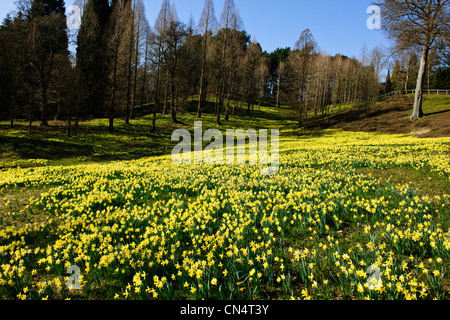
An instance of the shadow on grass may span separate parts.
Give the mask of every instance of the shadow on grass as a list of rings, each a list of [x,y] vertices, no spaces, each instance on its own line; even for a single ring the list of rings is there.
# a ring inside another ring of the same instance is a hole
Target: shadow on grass
[[[450,108],[449,110],[445,110],[436,112],[429,113],[425,113],[425,116],[429,116],[434,115],[446,113],[450,112]]]
[[[40,137],[6,137],[0,136],[0,152],[3,153],[13,151],[23,159],[41,159],[54,160],[69,157],[74,157],[90,155],[93,151],[93,146],[66,141],[62,142],[43,139]]]
[[[75,160],[67,162],[101,161],[133,160],[145,157],[157,156],[169,154],[173,147],[170,137],[170,131],[161,129],[155,133],[151,133],[148,126],[141,124],[126,127],[117,125],[113,133],[108,133],[106,124],[93,122],[80,124],[76,133],[74,132],[71,138],[67,137],[66,129],[57,126],[48,128],[36,127],[31,135],[26,133],[26,126],[16,125],[13,131],[9,130],[0,130],[0,155],[7,160],[28,159],[43,159],[52,161],[58,164],[63,160],[70,159]],[[49,135],[48,130],[54,130]]]

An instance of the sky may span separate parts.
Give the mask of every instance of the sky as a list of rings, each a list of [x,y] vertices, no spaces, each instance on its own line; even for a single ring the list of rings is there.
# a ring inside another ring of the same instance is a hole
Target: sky
[[[364,44],[369,51],[379,45],[386,45],[385,37],[380,30],[372,30],[367,27],[367,21],[370,17],[366,9],[372,4],[373,0],[242,0],[234,0],[239,11],[246,31],[259,42],[265,51],[271,52],[278,48],[293,47],[304,29],[309,28],[316,40],[321,50],[328,54],[333,55],[339,53],[351,57],[360,58]],[[203,8],[204,0],[173,0],[175,4],[179,18],[187,24],[192,13],[194,21],[198,22]],[[162,0],[143,0],[149,22],[153,26],[161,6]],[[5,15],[15,9],[14,0],[0,0],[0,19],[4,19]],[[222,12],[225,0],[213,0],[217,19],[219,19]],[[66,0],[66,7],[73,4],[75,0]]]

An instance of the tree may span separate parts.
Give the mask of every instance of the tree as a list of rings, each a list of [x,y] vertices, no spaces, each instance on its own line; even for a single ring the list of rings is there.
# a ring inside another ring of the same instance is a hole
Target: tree
[[[271,76],[272,83],[271,88],[272,92],[276,92],[276,109],[280,108],[281,98],[281,94],[283,81],[285,77],[287,69],[286,66],[287,62],[290,52],[290,48],[277,48],[274,52],[270,53],[269,57],[270,61],[269,66],[269,72]]]
[[[239,69],[241,61],[243,60],[248,49],[248,44],[250,40],[250,36],[244,31],[240,31],[242,27],[239,16],[237,13],[233,16],[233,20],[231,25],[231,29],[229,33],[229,54],[226,59],[226,78],[224,94],[226,93],[226,97],[227,103],[226,103],[224,119],[225,121],[229,121],[230,111],[231,96],[233,93],[234,99],[239,88],[240,82],[243,76],[239,74]]]
[[[135,44],[134,55],[134,76],[132,97],[130,114],[129,118],[134,119],[134,112],[136,104],[138,100],[137,96],[138,84],[138,73],[140,64],[141,50],[142,43],[144,43],[145,51],[147,54],[147,44],[146,40],[147,36],[147,32],[150,32],[148,22],[145,16],[145,10],[144,5],[141,0],[135,0],[135,4],[134,8],[136,25],[134,39]],[[144,62],[145,64],[149,55],[145,54]],[[140,100],[142,101],[142,96]]]
[[[197,112],[197,118],[201,118],[202,107],[204,102],[204,84],[207,70],[207,51],[210,38],[212,36],[215,34],[217,23],[215,15],[214,6],[212,0],[205,0],[203,11],[198,26],[198,30],[202,35],[202,47],[201,70],[200,79],[199,94],[199,98]]]
[[[144,100],[148,104],[150,100],[148,95],[149,89],[148,91],[149,83],[149,70],[151,69],[150,65],[150,54],[151,46],[154,40],[153,39],[154,35],[149,24],[147,20],[145,20],[143,28],[143,32],[145,43],[144,42],[145,50],[142,71],[142,81],[140,97],[140,101],[139,105],[142,106],[144,105]]]
[[[392,92],[393,85],[392,82],[390,72],[390,70],[388,70],[388,71],[385,82],[385,93],[389,93]]]
[[[416,49],[413,45],[412,47],[405,50],[398,51],[395,56],[399,66],[400,72],[399,77],[401,81],[401,87],[396,90],[400,90],[404,89],[406,93],[409,87],[413,85],[412,83],[416,80],[415,73],[416,75],[418,70],[416,66],[419,62],[415,53]]]
[[[317,44],[309,29],[305,29],[301,34],[299,39],[296,43],[294,48],[289,58],[289,62],[293,77],[293,83],[295,87],[293,92],[294,96],[294,101],[298,107],[298,118],[300,128],[303,122],[303,115],[305,108],[305,101],[307,85],[310,72],[312,57],[316,50]],[[320,79],[322,82],[324,79]]]
[[[258,92],[258,110],[260,110],[261,104],[262,103],[265,96],[266,89],[267,85],[267,80],[269,73],[268,67],[269,61],[268,57],[264,57],[261,53],[259,59],[259,64],[257,67],[256,72],[256,76],[258,87],[257,94]]]
[[[407,1],[395,0],[384,0],[377,4],[382,8],[382,28],[387,33],[388,37],[395,41],[397,48],[402,49],[409,47],[413,44],[421,46],[420,68],[418,73],[413,112],[410,120],[414,121],[424,116],[422,108],[423,94],[423,87],[428,59],[430,50],[439,40],[443,38],[449,27],[450,19],[450,0],[411,0]]]
[[[229,75],[229,70],[227,70],[227,62],[229,62],[230,32],[232,30],[238,30],[241,24],[238,10],[236,8],[234,0],[225,0],[224,7],[221,17],[220,24],[221,31],[216,38],[220,39],[219,50],[220,48],[219,61],[218,85],[216,99],[216,124],[221,126],[221,112],[224,102],[225,86],[228,73]]]
[[[402,80],[403,80],[403,76],[402,75],[403,71],[400,66],[400,61],[398,60],[396,60],[394,65],[391,77],[391,80],[394,92],[395,91],[397,91],[401,89],[403,85]]]
[[[108,25],[108,29],[109,35],[108,34],[109,44],[108,42],[109,55],[111,58],[111,63],[113,66],[110,77],[111,89],[111,98],[108,112],[109,124],[109,131],[114,132],[114,120],[115,116],[116,100],[119,89],[119,66],[121,50],[124,50],[123,41],[123,36],[127,26],[127,20],[131,11],[131,0],[118,0],[113,3],[112,11]]]
[[[111,45],[109,37],[108,23],[111,13],[111,9],[107,0],[88,0],[83,10],[83,14],[80,28],[77,39],[76,64],[77,76],[78,100],[75,105],[75,126],[77,126],[80,113],[89,112],[95,116],[100,116],[107,113],[107,104],[109,100],[109,92],[110,86],[109,79],[110,65],[109,65],[111,54],[109,46]]]
[[[191,101],[193,101],[195,96],[199,89],[201,69],[201,62],[202,48],[203,48],[201,35],[195,34],[195,22],[192,14],[186,27],[186,35],[179,51],[179,72],[178,76],[179,84],[179,95],[183,97],[182,105],[186,105],[188,102],[188,98],[191,97]]]
[[[164,53],[164,58],[170,82],[171,104],[171,114],[172,122],[178,124],[182,123],[177,118],[176,114],[177,112],[177,93],[178,81],[177,77],[179,64],[178,65],[179,57],[179,52],[186,35],[185,25],[179,20],[176,14],[174,5],[172,5],[166,32],[165,43],[167,48]]]
[[[242,71],[244,82],[244,92],[247,99],[247,116],[250,116],[250,111],[255,102],[255,97],[257,93],[257,86],[258,82],[257,77],[257,69],[260,63],[262,56],[262,49],[259,43],[254,41],[250,43],[246,51],[245,57],[242,61]]]
[[[170,5],[168,0],[164,0],[157,18],[154,28],[154,44],[155,52],[153,52],[154,60],[155,77],[154,84],[154,94],[153,92],[154,100],[152,130],[154,133],[156,130],[156,118],[157,112],[160,108],[160,92],[162,75],[164,59],[164,53],[166,50],[166,45],[165,40],[168,27],[170,19],[170,14],[171,10]]]
[[[126,102],[124,116],[124,125],[127,126],[130,124],[131,110],[132,97],[133,77],[132,63],[134,54],[138,55],[137,51],[135,54],[134,49],[136,23],[135,19],[136,15],[136,1],[131,0],[130,7],[127,11],[128,15],[126,23],[127,29],[128,44],[127,53],[126,80],[127,78],[126,85],[127,89],[126,94]]]
[[[435,73],[434,75],[433,86],[434,89],[450,89],[450,67],[439,67]]]
[[[437,47],[437,53],[442,64],[448,66],[450,66],[450,28],[446,28],[448,29],[443,31],[443,35],[442,37],[438,39],[436,47]]]
[[[58,55],[68,55],[68,39],[66,31],[66,22],[64,5],[61,0],[35,0],[32,5],[31,10],[31,24],[30,28],[31,48],[32,52],[31,59],[31,64],[39,79],[41,95],[40,111],[41,113],[41,124],[48,127],[48,92],[55,67],[55,61]]]
[[[0,106],[5,106],[10,118],[10,127],[13,128],[15,118],[19,104],[18,101],[21,95],[19,93],[20,84],[25,82],[25,73],[22,66],[26,64],[25,41],[26,37],[23,26],[24,22],[20,19],[13,19],[8,15],[4,20],[0,28],[0,48],[2,48],[2,53],[0,56],[0,74],[3,74],[0,78]]]

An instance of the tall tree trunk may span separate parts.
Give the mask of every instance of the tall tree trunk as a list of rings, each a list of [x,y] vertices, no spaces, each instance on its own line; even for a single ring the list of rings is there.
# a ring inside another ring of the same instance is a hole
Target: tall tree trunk
[[[118,54],[119,49],[119,45],[120,44],[116,43],[115,54],[114,61],[113,82],[112,98],[111,101],[109,111],[109,132],[113,132],[114,130],[114,117],[115,99],[116,95],[117,77]]]
[[[168,76],[169,74],[167,70],[165,82],[164,95],[164,103],[163,110],[162,114],[165,115],[167,114],[167,104],[168,88]]]
[[[405,95],[409,94],[408,93],[408,89],[409,73],[409,65],[406,71],[405,87]]]
[[[130,119],[134,119],[134,112],[136,103],[137,87],[138,66],[139,62],[139,46],[140,42],[141,24],[141,16],[142,15],[138,14],[137,29],[135,51],[134,79],[133,86],[132,101],[130,113]]]
[[[223,46],[221,71],[220,76],[221,76],[220,83],[219,98],[219,102],[217,106],[216,119],[216,125],[220,126],[221,124],[220,118],[221,116],[221,109],[223,105],[224,97],[225,77],[226,61],[228,46],[228,25],[230,12],[228,10],[227,15],[226,21],[224,32]]]
[[[230,70],[228,86],[227,95],[227,103],[225,111],[225,115],[224,119],[225,121],[229,121],[229,116],[230,98],[231,94],[232,80],[232,70]]]
[[[58,101],[57,106],[57,111],[55,115],[54,120],[56,122],[58,120],[61,108],[61,104],[60,101]]]
[[[201,69],[200,85],[199,92],[199,98],[197,112],[197,118],[200,119],[202,115],[202,111],[203,94],[204,78],[206,61],[207,49],[207,41],[205,38],[205,43],[203,53]],[[207,37],[206,33],[205,32],[205,37]]]
[[[48,88],[46,84],[44,84],[41,91],[41,100],[40,108],[41,114],[41,124],[44,126],[49,126],[48,123],[48,97],[47,92],[48,94]]]
[[[148,43],[146,43],[145,57],[144,62],[144,67],[142,80],[142,84],[140,100],[140,106],[142,107],[144,104],[144,97],[146,97],[147,78],[147,74],[148,58]],[[133,111],[133,117],[135,116]],[[147,101],[146,101],[147,103],[149,102]]]
[[[281,85],[281,75],[279,75],[278,78],[277,91],[276,106],[276,110],[278,110],[280,106],[280,101]]]
[[[127,74],[127,90],[126,105],[125,116],[124,114],[125,119],[124,123],[127,127],[130,123],[131,102],[132,76],[132,62],[133,54],[134,26],[134,12],[132,15],[132,24],[130,32],[129,53],[128,59]]]
[[[10,117],[10,128],[13,129],[14,125],[15,106],[14,91],[14,87],[12,90],[11,96]]]
[[[232,112],[232,116],[235,116],[236,104],[236,90],[234,90],[233,95],[233,105]]]
[[[158,51],[158,63],[156,79],[154,95],[153,117],[152,124],[152,132],[155,133],[156,131],[156,122],[157,114],[159,107],[159,90],[160,86],[161,70],[162,53],[161,42]]]
[[[224,95],[223,82],[219,91],[219,98],[217,106],[216,117],[216,125],[220,126],[221,125],[221,121],[220,119],[221,117],[222,107],[224,103]]]
[[[174,124],[178,124],[180,123],[177,118],[176,115],[176,101],[177,103],[175,88],[175,84],[174,79],[171,79],[171,100],[172,98],[171,105],[171,115],[172,121]]]
[[[260,84],[258,90],[259,93],[258,98],[258,110],[262,109],[261,108],[261,102],[263,93],[262,84]]]
[[[301,128],[303,125],[303,101],[300,101],[299,104],[299,116],[298,120],[299,124],[299,128]]]
[[[68,138],[72,137],[71,136],[71,132],[72,116],[72,105],[73,104],[69,103],[69,107],[68,122]]]
[[[28,133],[31,134],[32,130],[32,125],[33,113],[35,101],[35,90],[33,85],[31,85],[30,100],[29,116],[28,121],[29,122],[28,127]]]
[[[422,107],[423,97],[423,90],[424,78],[426,70],[426,66],[428,58],[429,48],[427,45],[424,45],[422,52],[419,71],[418,76],[415,94],[414,106],[413,113],[409,120],[413,121],[417,120],[423,117],[424,115]]]

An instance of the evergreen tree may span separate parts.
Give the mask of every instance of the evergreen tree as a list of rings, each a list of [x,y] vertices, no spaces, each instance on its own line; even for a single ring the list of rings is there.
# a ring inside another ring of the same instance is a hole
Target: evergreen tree
[[[397,91],[402,89],[402,71],[399,60],[396,60],[395,63],[391,77],[392,89],[392,90]]]
[[[32,17],[41,16],[49,16],[55,14],[64,14],[65,12],[65,7],[64,0],[34,0],[32,4],[31,11],[31,15]]]
[[[389,93],[392,92],[393,85],[392,82],[390,74],[390,70],[388,70],[388,73],[386,78],[385,87],[385,93]]]
[[[450,67],[439,67],[436,71],[434,75],[433,86],[434,89],[450,89]]]

